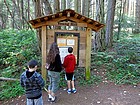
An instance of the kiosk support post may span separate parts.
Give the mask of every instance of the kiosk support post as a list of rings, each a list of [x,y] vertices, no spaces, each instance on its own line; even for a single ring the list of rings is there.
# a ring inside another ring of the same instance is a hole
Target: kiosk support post
[[[89,28],[87,28],[86,33],[87,36],[86,41],[86,69],[85,73],[86,77],[86,80],[89,80],[90,78],[90,71],[91,57],[91,29]]]
[[[46,65],[46,54],[47,56],[46,51],[46,26],[42,26],[42,38],[41,36],[42,40],[42,49],[41,47],[42,51],[42,65],[41,70],[42,76],[44,79],[45,81],[47,76],[45,65]]]

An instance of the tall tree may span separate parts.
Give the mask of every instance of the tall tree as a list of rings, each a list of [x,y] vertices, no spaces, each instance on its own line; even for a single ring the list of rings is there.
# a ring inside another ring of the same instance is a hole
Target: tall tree
[[[66,9],[66,0],[61,0],[61,8],[62,10]]]
[[[24,4],[23,0],[21,0],[21,7],[22,19],[21,24],[22,22],[22,27],[24,30]]]
[[[120,1],[120,5],[121,4],[119,8],[120,10],[118,18],[119,18],[118,25],[118,31],[117,40],[121,39],[120,38],[121,27],[122,25],[124,14],[125,8],[124,8],[126,5],[126,0],[122,1],[124,0]]]
[[[74,6],[74,0],[66,0],[66,5],[67,9],[75,7]]]
[[[76,12],[80,12],[78,11],[79,9],[78,5],[80,0],[75,0],[74,3],[74,9]]]
[[[58,0],[54,0],[54,13],[60,12],[60,1]],[[60,29],[62,27],[58,26],[53,27],[56,29]]]
[[[42,12],[46,15],[53,14],[53,12],[50,4],[48,0],[43,0],[44,6],[44,12]]]
[[[60,11],[60,4],[59,0],[54,0],[54,13],[56,13]]]
[[[7,19],[8,21],[7,11],[5,7],[5,5],[3,5],[3,1],[0,1],[0,11],[1,9],[0,14],[0,30],[3,29],[7,28],[6,27]]]
[[[42,7],[41,9],[41,4],[40,0],[34,0],[35,4],[35,18],[40,17],[43,15],[41,14],[42,12],[41,13]],[[38,29],[37,31],[38,35],[37,33],[38,38],[38,42],[40,51],[41,51],[41,41],[42,43],[41,36],[41,29]]]
[[[42,12],[41,13],[42,7],[41,9],[41,4],[40,0],[34,0],[35,4],[35,18],[40,17],[43,15],[41,14]]]
[[[106,31],[105,35],[106,39],[106,47],[112,47],[113,43],[113,30],[114,18],[115,10],[116,0],[108,0],[108,4],[107,8],[108,6],[107,16],[106,27]]]
[[[136,23],[135,31],[136,33],[140,33],[140,0],[136,0],[136,12],[135,25]]]
[[[95,50],[97,50],[104,51],[105,49],[105,30],[102,30],[96,33],[95,34],[95,43],[94,41]],[[96,0],[96,20],[100,21],[100,22],[104,23],[104,0]]]

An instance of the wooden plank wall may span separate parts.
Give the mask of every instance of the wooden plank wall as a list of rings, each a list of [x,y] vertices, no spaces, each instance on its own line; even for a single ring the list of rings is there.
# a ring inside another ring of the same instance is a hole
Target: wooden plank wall
[[[79,67],[85,67],[85,63],[86,55],[85,56],[86,52],[85,53],[86,49],[86,31],[78,31],[64,30],[47,30],[47,42],[46,40],[47,44],[46,42],[47,51],[48,53],[51,44],[54,42],[55,38],[54,34],[56,33],[54,32],[61,32],[76,33],[80,33],[80,38],[79,53]]]

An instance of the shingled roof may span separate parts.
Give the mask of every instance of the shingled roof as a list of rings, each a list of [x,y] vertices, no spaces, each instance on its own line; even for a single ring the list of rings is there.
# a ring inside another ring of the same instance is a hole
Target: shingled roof
[[[92,30],[96,32],[100,30],[101,28],[105,26],[105,25],[100,23],[100,22],[94,20],[80,14],[71,9],[67,9],[65,10],[64,10],[55,14],[53,14],[46,16],[40,17],[33,20],[30,20],[29,22],[32,26],[34,28],[38,28],[45,25],[58,25],[58,22],[68,20],[66,21],[70,21],[75,22],[81,24],[79,23],[84,24],[85,24],[84,27],[88,27],[92,29]],[[79,24],[78,26],[80,26]]]

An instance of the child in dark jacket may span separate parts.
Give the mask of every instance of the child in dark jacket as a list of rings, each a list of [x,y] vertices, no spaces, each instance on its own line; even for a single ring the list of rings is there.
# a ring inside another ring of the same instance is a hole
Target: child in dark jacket
[[[56,100],[56,93],[59,89],[60,75],[61,69],[62,71],[62,66],[61,62],[59,49],[57,43],[53,42],[50,47],[49,51],[47,55],[47,62],[46,66],[48,73],[49,81],[50,83],[48,87],[48,101],[51,102],[55,102]]]
[[[38,62],[34,60],[30,60],[32,61],[29,61],[28,66],[28,70],[27,70],[21,74],[20,78],[20,82],[21,86],[25,89],[26,93],[26,94],[27,102],[26,100],[27,105],[43,105],[42,92],[43,86],[44,88],[45,83],[41,75],[42,74],[37,73],[36,71]]]
[[[65,75],[67,82],[68,88],[67,92],[68,94],[72,93],[76,93],[76,90],[74,84],[74,73],[76,62],[75,56],[72,54],[73,50],[72,46],[71,48],[70,46],[68,49],[69,54],[64,58],[63,66],[65,69],[66,75]]]

